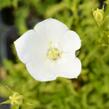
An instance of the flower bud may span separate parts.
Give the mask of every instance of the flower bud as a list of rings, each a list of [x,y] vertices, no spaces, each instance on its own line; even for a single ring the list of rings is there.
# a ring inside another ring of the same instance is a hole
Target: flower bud
[[[94,18],[98,25],[101,25],[104,17],[104,13],[103,9],[99,9],[97,8],[94,12],[93,10],[93,14]]]
[[[23,102],[23,96],[16,92],[14,92],[12,96],[9,96],[10,104],[13,105],[21,105]]]

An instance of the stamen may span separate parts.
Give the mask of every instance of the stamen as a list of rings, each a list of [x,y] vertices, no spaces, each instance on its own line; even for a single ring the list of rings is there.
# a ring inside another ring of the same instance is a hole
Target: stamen
[[[61,57],[62,53],[58,48],[51,48],[48,50],[47,57],[51,60],[56,61],[57,60]]]

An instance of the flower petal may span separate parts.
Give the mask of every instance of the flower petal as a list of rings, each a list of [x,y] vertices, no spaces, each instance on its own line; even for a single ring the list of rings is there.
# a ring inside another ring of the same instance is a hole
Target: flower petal
[[[31,61],[31,62],[26,64],[26,66],[31,76],[35,79],[41,81],[51,81],[56,79],[57,75],[55,69],[55,64],[50,62],[49,60],[44,61],[46,60],[42,60],[38,61],[40,60],[36,61],[35,60]]]
[[[43,30],[45,34],[45,37],[48,38],[49,41],[57,42],[62,40],[60,40],[60,37],[61,39],[64,34],[68,29],[66,25],[61,22],[57,20],[52,18],[49,18],[35,25],[35,28],[34,26],[35,31],[41,32],[39,31],[42,30]]]
[[[70,55],[69,57],[69,55],[60,60],[60,62],[58,64],[59,74],[57,75],[61,77],[72,78],[77,78],[79,75],[81,71],[81,63],[79,59],[78,58],[74,58],[74,57]]]
[[[81,41],[77,33],[73,31],[69,31],[71,30],[67,31],[63,37],[61,42],[61,46],[62,46],[64,51],[69,52],[78,50],[81,46]]]
[[[48,44],[47,46],[47,41],[44,37],[43,39],[44,34],[43,32],[41,36],[38,32],[37,32],[33,30],[30,30],[25,33],[18,39],[14,42],[17,53],[21,61],[25,63],[29,62],[34,59],[35,60],[37,61],[37,59],[42,58],[44,58],[44,54],[46,55],[47,48]]]

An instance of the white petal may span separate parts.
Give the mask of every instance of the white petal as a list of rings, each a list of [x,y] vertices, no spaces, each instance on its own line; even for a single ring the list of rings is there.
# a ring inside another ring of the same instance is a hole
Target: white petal
[[[59,21],[55,19],[50,18],[48,19],[47,19],[35,25],[37,26],[34,27],[35,31],[41,32],[39,31],[42,30],[43,30],[45,34],[44,38],[45,36],[47,38],[48,36],[48,40],[51,41],[56,42],[61,41],[61,39],[64,34],[68,29],[66,25]]]
[[[61,42],[61,46],[62,46],[64,51],[69,52],[78,50],[81,46],[81,41],[77,33],[73,31],[69,31],[71,30],[67,31],[63,37]]]
[[[32,60],[36,60],[36,61],[40,58],[45,58],[45,57],[47,50],[47,42],[46,38],[42,37],[44,36],[44,33],[41,33],[41,35],[37,32],[33,30],[30,30],[25,33],[18,39],[14,42],[16,49],[18,55],[22,62],[26,63],[31,61]]]
[[[58,64],[59,73],[58,76],[68,78],[77,78],[79,75],[81,71],[81,63],[79,59],[77,58],[72,57],[74,56],[69,55],[60,60],[60,62]]]
[[[35,79],[41,81],[50,81],[55,80],[57,76],[55,67],[55,63],[52,63],[48,60],[42,60],[38,61],[40,60],[36,61],[32,60],[34,61],[30,61],[32,62],[26,64],[26,66],[31,76]]]

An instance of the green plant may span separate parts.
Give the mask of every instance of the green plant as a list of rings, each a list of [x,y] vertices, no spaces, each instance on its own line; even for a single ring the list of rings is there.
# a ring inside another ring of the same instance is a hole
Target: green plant
[[[103,10],[104,14],[103,15],[103,21],[99,26],[94,18],[93,13],[99,6],[99,2],[94,0],[60,0],[62,1],[56,0],[27,0],[29,1],[23,0],[17,0],[16,5],[8,2],[4,4],[5,0],[0,0],[0,7],[1,9],[8,6],[14,6],[15,24],[21,35],[27,28],[26,23],[26,19],[31,17],[30,16],[32,12],[31,19],[44,19],[49,17],[53,17],[64,22],[66,24],[73,30],[77,32],[81,38],[82,42],[82,48],[76,53],[80,58],[82,62],[82,71],[80,77],[76,80],[69,80],[60,78],[55,81],[46,83],[41,83],[33,80],[26,70],[24,66],[19,62],[16,64],[11,63],[13,62],[7,61],[5,62],[4,66],[7,71],[7,75],[4,82],[16,92],[20,93],[24,98],[24,103],[21,105],[22,109],[73,109],[71,108],[78,109],[109,109],[109,84],[108,86],[109,80],[109,14],[108,16],[109,10],[109,6],[107,2],[105,9]],[[7,97],[11,95],[6,89],[2,86],[0,89],[0,94]],[[20,2],[21,6],[18,5]],[[22,16],[19,15],[22,13]]]

